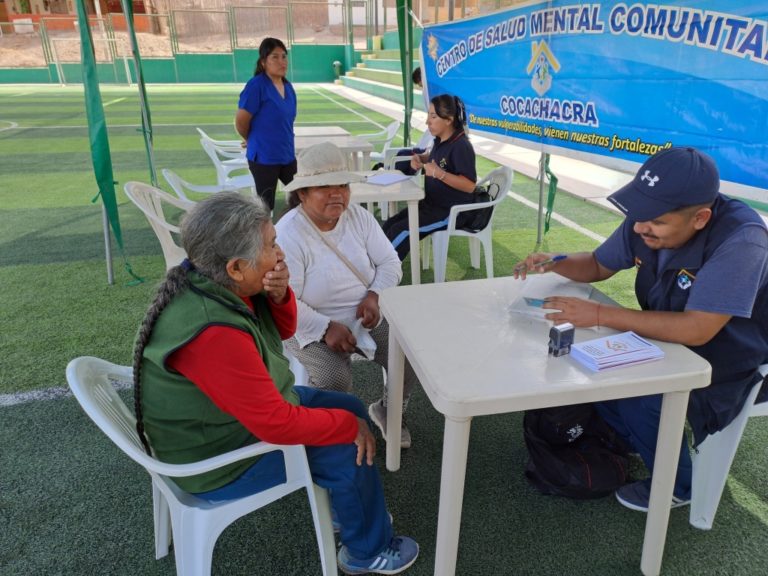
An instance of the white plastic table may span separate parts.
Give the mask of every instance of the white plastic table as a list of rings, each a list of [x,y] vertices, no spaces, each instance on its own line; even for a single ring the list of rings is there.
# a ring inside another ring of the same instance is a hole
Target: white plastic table
[[[510,305],[518,301],[522,293],[545,297],[575,286],[554,273],[517,280],[510,277],[390,288],[381,294],[380,305],[390,329],[389,349],[387,443],[387,469],[394,471],[399,468],[404,353],[408,358],[433,406],[445,416],[445,424],[434,576],[451,576],[455,573],[470,428],[472,417],[546,407],[661,393],[663,397],[659,435],[640,569],[647,576],[656,575],[660,572],[677,463],[690,390],[706,386],[710,380],[711,368],[705,360],[681,345],[656,342],[666,354],[663,360],[597,373],[590,372],[568,356],[557,358],[547,356],[549,323],[510,311]],[[599,331],[589,329],[576,331],[576,341],[586,340],[613,332],[604,328]],[[592,294],[588,285],[576,285],[594,299],[608,300],[600,293]]]
[[[424,198],[424,190],[412,177],[399,182],[385,186],[364,182],[351,184],[351,201],[358,203],[406,201],[407,205],[409,226],[409,236],[411,263],[411,282],[415,285],[419,285],[421,272],[420,263],[418,211],[418,201]],[[389,171],[398,174],[402,174],[396,171]],[[385,172],[376,172],[380,174]]]
[[[347,136],[351,134],[344,128],[337,126],[294,126],[294,136],[311,137],[340,136]]]
[[[348,158],[348,166],[350,170],[366,170],[370,168],[370,155],[374,148],[370,142],[361,138],[349,135],[307,136],[301,136],[296,134],[294,139],[295,147],[295,151],[297,155],[304,149],[310,146],[323,142],[330,142],[336,145]]]

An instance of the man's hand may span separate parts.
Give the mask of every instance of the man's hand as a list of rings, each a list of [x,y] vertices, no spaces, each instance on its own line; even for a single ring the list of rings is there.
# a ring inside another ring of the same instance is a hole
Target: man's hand
[[[532,253],[525,258],[525,259],[514,266],[513,273],[515,279],[520,278],[524,280],[529,272],[534,272],[541,273],[550,271],[556,264],[556,262],[551,262],[551,260],[554,255],[549,253]],[[550,260],[548,264],[540,266],[539,263]]]
[[[567,297],[553,296],[545,299],[542,309],[550,309],[558,311],[546,315],[547,320],[552,320],[557,324],[568,322],[572,323],[575,327],[588,327],[600,325],[600,311],[607,307],[597,302],[574,297]]]
[[[348,327],[343,324],[331,320],[325,334],[324,340],[327,346],[332,350],[336,352],[343,352],[350,353],[354,352],[356,345],[356,339]]]
[[[362,318],[362,325],[369,330],[377,326],[380,320],[380,309],[378,303],[378,294],[372,291],[369,291],[364,299],[359,304],[356,311],[356,318]]]
[[[376,453],[376,443],[375,438],[369,428],[367,422],[363,419],[358,417],[358,432],[354,442],[357,446],[357,455],[356,462],[358,466],[362,465],[364,458],[368,466],[373,465],[373,460]]]

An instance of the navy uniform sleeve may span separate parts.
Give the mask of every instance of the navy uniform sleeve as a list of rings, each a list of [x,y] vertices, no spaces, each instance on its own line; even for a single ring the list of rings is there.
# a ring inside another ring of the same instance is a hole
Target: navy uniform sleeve
[[[464,176],[473,182],[477,182],[477,177],[475,161],[475,152],[470,142],[465,137],[452,148],[451,161],[453,170],[449,170],[455,174]]]

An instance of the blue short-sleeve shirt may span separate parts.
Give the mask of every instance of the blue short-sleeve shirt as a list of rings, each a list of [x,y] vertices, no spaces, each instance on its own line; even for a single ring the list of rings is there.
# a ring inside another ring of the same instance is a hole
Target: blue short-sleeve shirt
[[[238,107],[252,114],[246,153],[248,160],[262,164],[275,164],[280,165],[292,163],[295,158],[294,135],[293,126],[297,112],[297,101],[295,92],[290,82],[284,79],[285,94],[283,98],[267,74],[261,73],[250,79],[241,92]]]

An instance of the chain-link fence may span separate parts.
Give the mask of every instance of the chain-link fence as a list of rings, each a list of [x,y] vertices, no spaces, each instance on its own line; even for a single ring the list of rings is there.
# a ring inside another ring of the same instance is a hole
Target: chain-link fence
[[[371,48],[371,37],[397,29],[396,0],[154,0],[153,9],[160,13],[136,14],[134,21],[139,48],[143,58],[172,58],[175,53],[189,54],[230,53],[236,49],[255,49],[266,36],[282,38],[288,44],[310,44],[353,45],[358,50]],[[0,22],[0,68],[43,67],[50,64],[80,62],[80,44],[76,18],[71,15],[43,16],[38,23],[31,19],[18,19],[13,22]],[[528,0],[456,0],[452,7],[451,0],[412,0],[412,12],[416,19],[424,25],[479,15],[523,3]],[[124,17],[121,13],[110,13],[104,19],[90,18],[97,61],[103,63],[122,58],[130,52]]]
[[[231,7],[235,48],[242,49],[257,49],[265,37],[289,38],[288,10],[287,6],[235,6]]]
[[[0,67],[30,68],[44,66],[46,61],[43,45],[40,38],[40,24],[36,23],[17,20],[13,22],[0,22],[0,63]]]

